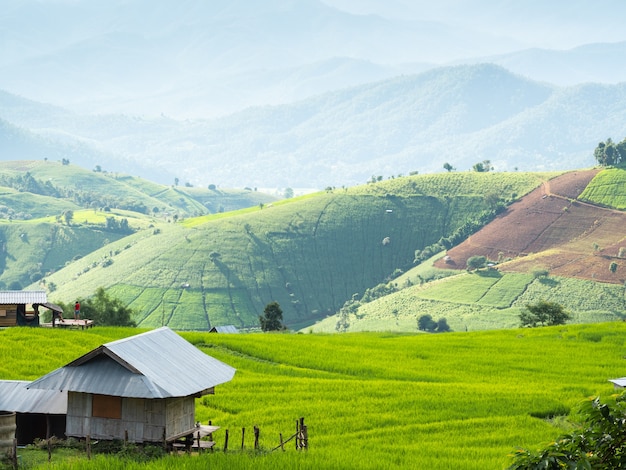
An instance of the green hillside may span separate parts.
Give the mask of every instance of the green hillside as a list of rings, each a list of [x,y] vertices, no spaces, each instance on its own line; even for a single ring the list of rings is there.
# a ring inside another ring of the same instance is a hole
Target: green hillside
[[[626,180],[626,168],[610,168],[599,173],[581,195],[580,199],[605,206],[615,208],[621,210],[626,210],[626,192],[625,188]]]
[[[444,318],[453,330],[460,331],[505,328],[519,326],[519,315],[524,306],[543,300],[559,303],[571,314],[572,322],[587,323],[626,319],[626,293],[624,285],[603,283],[588,280],[554,276],[537,278],[530,273],[509,273],[492,270],[483,270],[471,273],[432,268],[434,257],[393,281],[399,291],[369,302],[361,301],[352,305],[352,310],[326,318],[307,330],[322,332],[351,331],[399,331],[414,332],[418,330],[417,320],[421,315],[429,314],[436,320]],[[581,194],[580,200],[610,208],[623,209],[625,205],[626,171],[620,168],[612,168],[599,172]],[[446,278],[424,284],[423,280]],[[443,252],[436,257],[443,257]]]
[[[347,318],[348,328],[339,328],[340,315],[332,316],[305,330],[319,332],[354,331],[397,331],[418,332],[417,319],[425,313],[437,320],[444,317],[453,331],[468,331],[516,327],[520,324],[519,316],[525,305],[545,300],[562,304],[572,315],[572,323],[591,323],[626,319],[626,299],[623,286],[576,279],[555,277],[536,279],[530,274],[500,273],[496,270],[469,274],[463,273],[427,284],[409,286],[397,292],[364,304]]]
[[[610,379],[624,376],[625,322],[614,322],[603,324],[434,335],[380,334],[311,335],[307,334],[251,334],[225,335],[194,332],[181,335],[210,355],[238,369],[232,381],[216,387],[215,394],[196,399],[196,418],[205,424],[209,420],[222,428],[215,433],[216,451],[190,457],[183,454],[144,464],[95,454],[89,461],[83,450],[70,455],[62,449],[54,449],[50,463],[46,450],[18,449],[22,463],[40,461],[38,468],[67,469],[184,469],[229,468],[317,469],[322,468],[363,469],[397,468],[487,470],[504,468],[511,463],[510,455],[518,446],[536,450],[571,428],[579,405],[595,395],[606,398],[614,392]],[[15,328],[0,331],[0,379],[33,380],[110,341],[133,334],[137,330],[96,327],[85,331]],[[281,432],[285,439],[293,433],[295,419],[303,416],[309,429],[310,449],[306,452],[296,452],[291,441],[283,451],[268,452],[279,444]],[[260,427],[260,452],[241,452],[241,429],[245,427],[245,449],[253,449],[252,426]],[[227,429],[230,435],[229,453],[222,452]],[[32,354],[34,345],[47,354]]]
[[[493,194],[509,199],[523,195],[554,174],[522,173],[449,173],[398,178],[354,188],[334,190],[236,212],[185,220],[183,224],[160,224],[96,251],[45,279],[59,287],[52,297],[64,302],[92,293],[102,285],[136,311],[138,325],[150,327],[166,324],[180,330],[205,330],[217,325],[232,324],[242,328],[257,327],[259,315],[267,303],[277,300],[283,309],[286,323],[292,328],[304,327],[336,311],[356,293],[361,293],[412,267],[415,253],[451,234],[489,209],[492,202],[486,195]],[[103,269],[88,269],[112,253],[111,259]]]
[[[100,171],[89,171],[72,165],[43,161],[28,161],[0,162],[0,241],[2,248],[0,252],[0,288],[19,289],[41,279],[47,274],[60,270],[73,260],[80,258],[104,246],[100,259],[91,263],[92,268],[128,244],[112,247],[105,247],[109,243],[123,238],[135,231],[196,215],[237,209],[274,201],[274,197],[254,191],[180,187],[159,185],[139,178]],[[73,214],[68,224],[64,217],[69,210]],[[90,267],[82,266],[81,273]]]

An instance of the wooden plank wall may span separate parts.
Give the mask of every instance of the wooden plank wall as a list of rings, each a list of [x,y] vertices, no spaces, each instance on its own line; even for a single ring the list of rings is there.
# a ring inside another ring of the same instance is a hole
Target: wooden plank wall
[[[69,392],[68,397],[68,411],[66,435],[74,437],[84,438],[88,435],[93,439],[104,439],[108,440],[128,438],[128,442],[162,442],[166,424],[167,406],[167,399],[148,399],[122,398],[122,419],[111,419],[92,416],[92,394]],[[185,431],[193,427],[195,406],[193,398],[190,398],[193,412],[189,417],[179,417],[178,413],[190,409],[188,399],[176,399],[175,410],[171,413],[177,417],[171,419],[184,427],[188,422],[193,423],[182,430]]]
[[[17,305],[0,305],[0,327],[8,327],[17,325]]]
[[[174,436],[194,428],[195,424],[195,401],[193,397],[184,397],[182,398],[170,398],[166,399],[167,404],[166,415],[167,437]]]

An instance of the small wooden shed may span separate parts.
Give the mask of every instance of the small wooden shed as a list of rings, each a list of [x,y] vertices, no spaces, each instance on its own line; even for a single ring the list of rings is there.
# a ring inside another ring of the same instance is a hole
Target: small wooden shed
[[[150,442],[170,442],[193,433],[196,429],[195,410],[195,398],[214,393],[214,386],[230,381],[234,375],[235,369],[207,355],[166,326],[152,331],[102,345],[65,366],[50,373],[31,383],[27,388],[68,391],[66,436],[71,437],[109,440],[124,439],[137,443]]]
[[[47,301],[46,291],[0,291],[0,327],[23,326],[39,326],[39,316],[33,308],[33,304],[45,304]]]

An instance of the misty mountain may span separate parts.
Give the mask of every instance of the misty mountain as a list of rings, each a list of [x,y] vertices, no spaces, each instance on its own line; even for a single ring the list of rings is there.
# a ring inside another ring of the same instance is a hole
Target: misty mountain
[[[615,84],[626,81],[626,64],[618,58],[626,56],[626,41],[617,43],[590,44],[567,50],[550,50],[533,48],[502,55],[459,61],[459,63],[473,64],[486,62],[500,65],[513,72],[537,80],[564,86],[568,86],[591,82]]]
[[[609,46],[597,45],[592,70],[587,61],[576,62],[567,50],[547,51],[548,47],[572,48],[588,41],[612,42],[625,39],[618,19],[625,6],[614,0],[603,0],[599,5],[576,1],[563,5],[550,2],[469,1],[447,0],[439,2],[320,0],[216,0],[209,2],[198,0],[113,0],[105,2],[78,0],[5,0],[0,17],[0,89],[38,101],[51,103],[86,114],[122,114],[203,118],[222,116],[252,106],[290,103],[330,91],[426,70],[456,61],[486,57],[532,79],[553,81],[559,85],[593,81],[606,70],[604,82],[617,83],[626,79]],[[538,48],[542,47],[548,57],[542,58]]]
[[[594,165],[593,150],[598,142],[609,137],[621,140],[626,134],[626,84],[614,85],[587,84],[561,88],[523,78],[495,65],[482,64],[433,69],[421,74],[400,77],[327,93],[288,105],[255,107],[217,119],[180,121],[167,118],[146,119],[121,115],[83,116],[0,93],[0,118],[49,139],[74,139],[117,158],[94,163],[114,172],[117,162],[132,162],[166,177],[157,179],[168,184],[176,177],[197,186],[216,184],[225,187],[286,187],[301,188],[352,185],[365,182],[373,175],[389,176],[417,171],[421,173],[441,171],[444,161],[462,171],[485,159],[491,160],[497,170],[537,170],[582,168]],[[14,158],[3,150],[8,160]],[[77,158],[76,163],[89,167]]]

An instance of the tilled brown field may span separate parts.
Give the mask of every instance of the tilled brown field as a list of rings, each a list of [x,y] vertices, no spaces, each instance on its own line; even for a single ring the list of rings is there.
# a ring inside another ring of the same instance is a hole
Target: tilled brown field
[[[619,247],[626,247],[626,213],[591,205],[575,200],[599,170],[587,170],[568,173],[551,180],[509,207],[507,211],[464,242],[448,251],[448,256],[435,264],[439,267],[465,269],[468,258],[475,255],[486,256],[489,260],[498,261],[500,271],[527,272],[537,268],[548,269],[551,275],[574,277],[613,283],[624,283],[626,276],[626,259],[618,258]],[[609,268],[612,262],[617,263],[617,270],[613,273]]]

